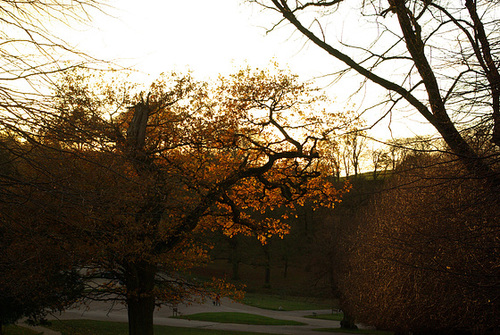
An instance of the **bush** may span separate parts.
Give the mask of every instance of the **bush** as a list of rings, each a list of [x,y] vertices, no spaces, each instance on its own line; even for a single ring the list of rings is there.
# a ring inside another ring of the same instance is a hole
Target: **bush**
[[[380,328],[401,331],[451,333],[457,332],[480,333],[492,332],[500,322],[499,311],[500,303],[500,239],[498,195],[480,181],[455,177],[461,175],[461,170],[453,163],[445,162],[441,159],[426,157],[418,159],[419,165],[433,166],[425,169],[415,169],[416,159],[412,161],[412,170],[396,177],[390,188],[374,200],[352,241],[352,247],[349,253],[350,268],[341,285],[349,303],[356,312],[358,320]]]

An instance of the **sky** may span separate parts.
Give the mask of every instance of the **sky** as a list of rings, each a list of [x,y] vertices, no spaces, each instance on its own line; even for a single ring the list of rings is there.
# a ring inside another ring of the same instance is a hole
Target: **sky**
[[[309,43],[289,25],[283,25],[268,34],[266,30],[280,18],[242,0],[141,0],[108,0],[111,7],[105,10],[107,14],[93,13],[93,20],[90,25],[72,31],[69,38],[78,49],[88,52],[97,58],[114,61],[124,66],[131,67],[143,74],[149,74],[146,80],[153,81],[161,72],[192,70],[197,78],[215,78],[219,73],[228,74],[247,64],[253,67],[266,67],[272,59],[284,67],[288,67],[305,81],[320,77],[339,69],[341,64],[334,60],[323,51]],[[376,128],[377,136],[386,139],[392,137],[408,137],[425,128],[418,116],[406,115],[404,119],[394,117],[379,124]],[[336,109],[351,108],[352,104],[346,107],[346,99],[355,88],[355,82],[344,81],[338,86],[325,86],[330,82],[323,80],[318,85],[326,87],[327,94],[338,103]],[[378,98],[372,91],[366,91],[364,97],[359,96],[358,108],[361,104],[362,97],[365,101]],[[372,111],[369,122],[373,122],[381,115],[383,111]]]
[[[165,71],[190,69],[201,76],[215,76],[219,73],[227,73],[247,63],[253,66],[266,66],[273,57],[285,66],[292,66],[304,74],[319,75],[320,69],[314,69],[313,62],[308,61],[301,49],[304,43],[303,39],[299,40],[298,36],[290,36],[294,30],[288,27],[267,35],[263,24],[269,25],[263,18],[271,19],[267,13],[261,13],[257,7],[246,4],[241,0],[192,0],[188,1],[168,0],[144,0],[140,2],[131,0],[114,0],[109,3],[115,8],[106,11],[112,15],[94,14],[93,25],[82,32],[84,37],[77,46],[84,50],[91,50],[92,54],[105,59],[115,59],[122,64],[133,66],[137,69],[154,75]]]

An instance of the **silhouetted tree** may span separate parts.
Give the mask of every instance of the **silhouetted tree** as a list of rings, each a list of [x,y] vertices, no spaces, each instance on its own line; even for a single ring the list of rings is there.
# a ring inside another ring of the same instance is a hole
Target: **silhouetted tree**
[[[281,18],[270,30],[283,22],[289,23],[309,41],[346,66],[338,70],[339,75],[351,70],[360,75],[364,83],[371,81],[387,92],[387,98],[374,104],[387,106],[387,113],[409,107],[421,114],[440,134],[451,150],[464,165],[472,177],[486,180],[493,188],[493,193],[497,193],[500,182],[498,170],[491,157],[485,157],[467,142],[462,131],[487,124],[490,142],[500,145],[500,80],[498,52],[500,39],[497,33],[499,24],[495,1],[467,0],[459,4],[444,3],[440,1],[397,0],[381,1],[360,1],[356,3],[339,0],[328,1],[248,0],[279,14]],[[339,38],[335,33],[333,23],[342,22],[349,27],[349,33]],[[355,23],[343,21],[346,13],[355,14],[360,18]],[[368,37],[360,39],[363,34]]]

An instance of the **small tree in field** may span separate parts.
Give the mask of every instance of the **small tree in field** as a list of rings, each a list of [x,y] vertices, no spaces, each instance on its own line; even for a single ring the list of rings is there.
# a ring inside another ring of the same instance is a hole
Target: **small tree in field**
[[[263,213],[278,206],[288,206],[291,210],[296,203],[312,197],[318,205],[333,205],[342,193],[321,178],[315,162],[318,158],[316,148],[326,129],[320,118],[310,116],[309,112],[324,99],[318,92],[299,82],[296,77],[283,72],[255,71],[245,69],[231,76],[219,79],[215,85],[196,81],[190,76],[164,76],[150,86],[149,92],[130,97],[126,90],[118,91],[116,82],[110,85],[73,73],[61,81],[57,111],[50,120],[42,122],[39,131],[41,143],[59,150],[33,149],[33,156],[37,163],[58,166],[47,175],[36,175],[52,186],[50,194],[56,195],[63,207],[67,224],[78,241],[78,253],[86,276],[93,277],[99,272],[111,273],[113,278],[98,285],[93,284],[89,299],[122,299],[128,306],[129,334],[153,334],[153,311],[155,306],[188,300],[195,294],[206,294],[206,289],[182,278],[182,271],[205,260],[204,243],[195,238],[200,231],[220,229],[228,236],[239,234],[254,234],[263,242],[273,235],[286,235],[288,228],[278,219],[255,220],[251,213]]]

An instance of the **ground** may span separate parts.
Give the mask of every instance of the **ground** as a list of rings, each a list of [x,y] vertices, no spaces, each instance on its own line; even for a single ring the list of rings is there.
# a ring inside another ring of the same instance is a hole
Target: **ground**
[[[182,315],[211,312],[237,312],[261,315],[273,318],[298,321],[307,324],[300,326],[287,326],[249,325],[221,323],[198,321],[170,318],[173,314],[172,308],[166,307],[156,311],[154,317],[155,324],[182,327],[227,330],[242,331],[263,332],[279,334],[289,334],[318,335],[318,332],[311,329],[320,328],[334,328],[340,326],[339,322],[317,319],[304,318],[305,315],[330,313],[332,310],[288,311],[277,311],[267,310],[249,306],[224,298],[221,302],[221,306],[214,306],[211,301],[202,304],[182,305],[177,306],[178,313]],[[51,317],[55,319],[85,319],[126,322],[127,320],[127,312],[125,306],[121,305],[113,305],[109,303],[95,302],[88,307],[82,306],[77,307]]]

